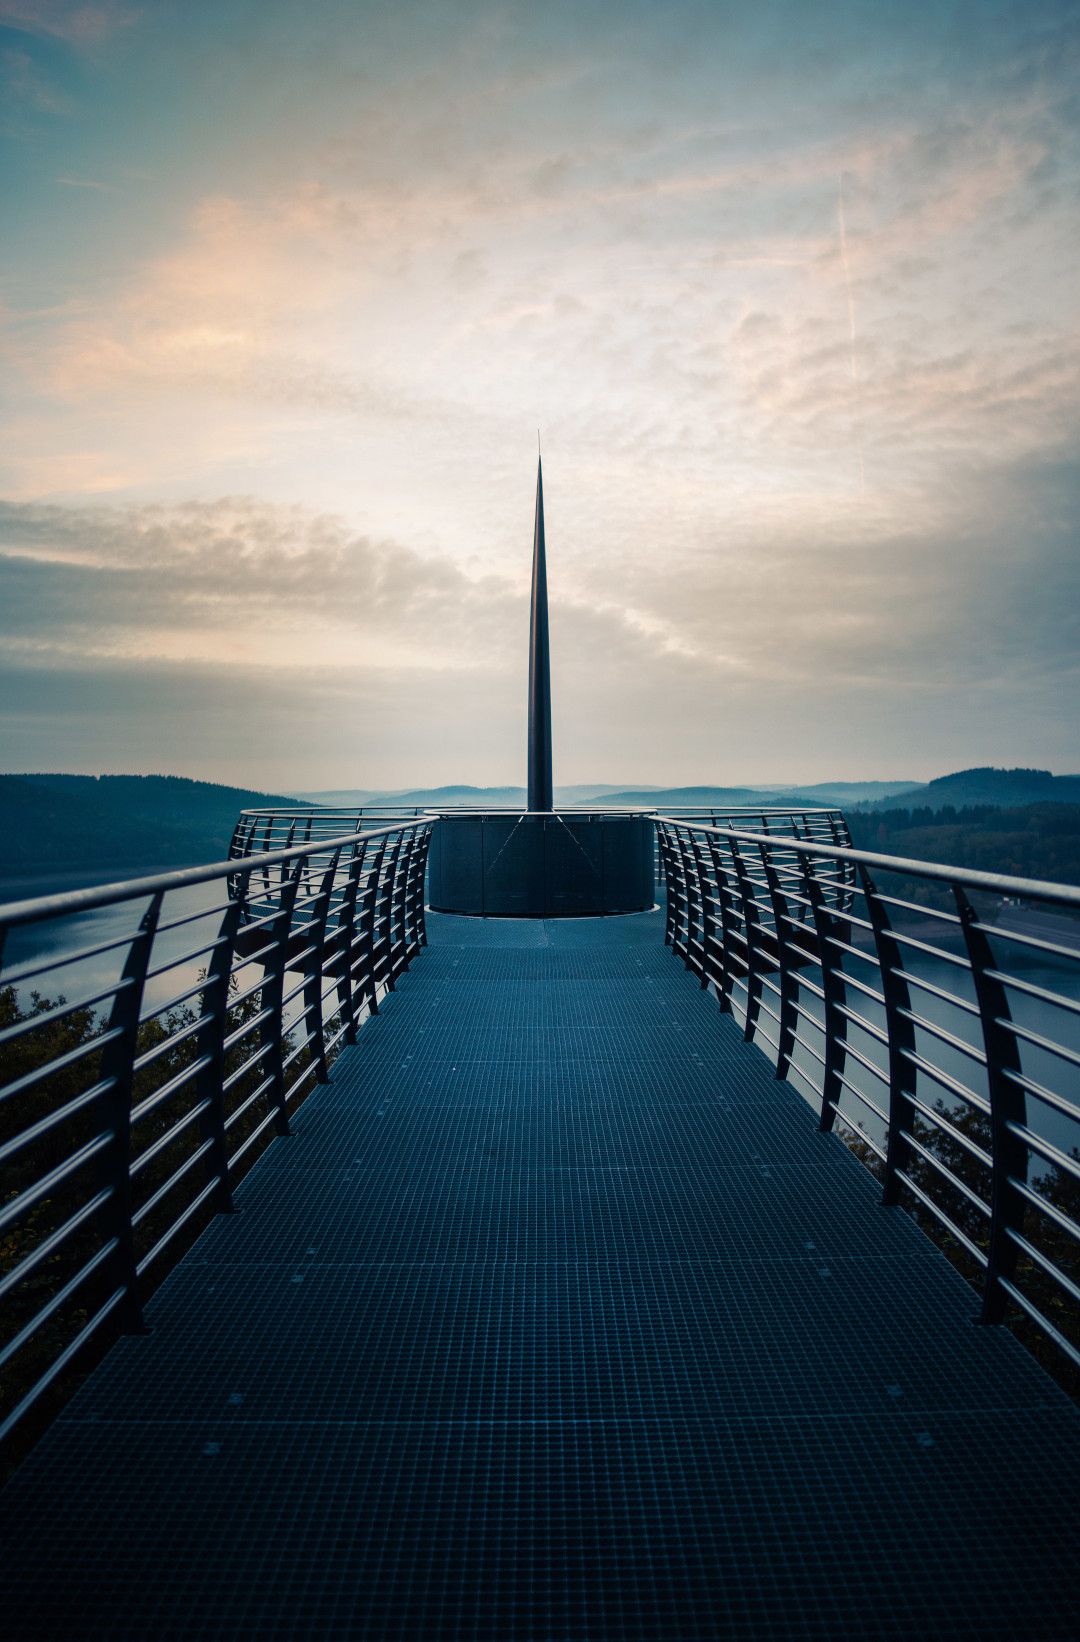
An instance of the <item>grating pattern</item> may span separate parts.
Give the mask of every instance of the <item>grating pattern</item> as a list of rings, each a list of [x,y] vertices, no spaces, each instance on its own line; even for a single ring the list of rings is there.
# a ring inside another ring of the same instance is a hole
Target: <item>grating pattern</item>
[[[9,1636],[23,1638],[631,1638],[1027,1638],[1063,1642],[1076,1636],[1072,1549],[1080,1487],[1080,1417],[1005,1331],[973,1327],[976,1298],[902,1211],[881,1209],[873,1182],[664,952],[656,916],[576,923],[484,923],[431,916],[428,951],[237,1194],[241,1214],[218,1218],[150,1303],[151,1334],[121,1340],[4,1492]]]

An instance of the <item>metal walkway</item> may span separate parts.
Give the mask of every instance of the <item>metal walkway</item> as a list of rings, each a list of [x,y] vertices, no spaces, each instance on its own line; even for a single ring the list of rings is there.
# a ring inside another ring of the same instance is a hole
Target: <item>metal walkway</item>
[[[121,1340],[4,1492],[6,1635],[40,1639],[291,1638],[869,1638],[1075,1639],[1074,1538],[1080,1482],[1080,1416],[1004,1330],[974,1327],[975,1297],[902,1211],[881,1209],[871,1179],[665,951],[657,916],[556,924],[429,919],[431,947],[297,1116],[295,1137],[277,1141],[238,1192],[241,1214],[219,1218],[150,1303],[151,1335]]]

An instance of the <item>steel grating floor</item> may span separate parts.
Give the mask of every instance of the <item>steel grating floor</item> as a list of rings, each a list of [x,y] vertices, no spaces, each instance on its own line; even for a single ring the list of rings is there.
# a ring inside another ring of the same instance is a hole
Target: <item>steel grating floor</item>
[[[1079,1631],[1074,1553],[1080,1486],[1080,1414],[1004,1331],[974,1327],[974,1295],[901,1211],[881,1209],[872,1180],[664,950],[657,915],[544,924],[430,917],[431,945],[380,1012],[239,1190],[240,1215],[218,1219],[150,1303],[151,1335],[117,1344],[3,1493],[5,1632],[11,1639],[323,1638],[746,1639],[957,1638],[1073,1642]]]

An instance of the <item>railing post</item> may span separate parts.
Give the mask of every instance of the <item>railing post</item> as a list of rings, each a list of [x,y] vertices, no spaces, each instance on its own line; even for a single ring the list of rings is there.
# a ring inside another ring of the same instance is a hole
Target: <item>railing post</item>
[[[131,1112],[133,1096],[134,1064],[146,978],[163,900],[163,891],[153,895],[130,945],[121,978],[113,999],[107,1030],[116,1034],[103,1049],[100,1073],[105,1089],[102,1099],[102,1114],[113,1141],[103,1154],[106,1182],[111,1191],[106,1217],[116,1240],[115,1268],[125,1296],[119,1311],[123,1332],[136,1333],[145,1331],[140,1301],[132,1219],[131,1162]]]
[[[374,945],[376,954],[381,955],[385,961],[384,984],[388,992],[395,990],[394,959],[394,903],[403,836],[399,831],[392,845],[382,859],[385,874],[380,870],[376,904],[376,924],[381,926],[376,933]]]
[[[981,1321],[989,1324],[1003,1322],[1008,1298],[1003,1282],[1014,1282],[1020,1251],[1014,1236],[1023,1236],[1025,1209],[1023,1196],[1011,1183],[1014,1178],[1026,1183],[1028,1156],[1024,1141],[1012,1131],[1012,1125],[1027,1126],[1027,1100],[1023,1086],[1005,1074],[1022,1072],[1018,1040],[1006,1027],[1012,1018],[1006,989],[996,977],[997,964],[989,939],[979,926],[978,914],[965,892],[956,885],[952,886],[973,974],[985,1048],[990,1109],[992,1171],[990,1236]]]
[[[410,952],[409,927],[409,915],[411,908],[412,876],[412,865],[416,842],[414,829],[410,829],[407,835],[403,832],[403,844],[394,885],[393,923],[395,932],[391,947],[392,955],[392,966],[395,971],[400,967],[403,971],[408,967]]]
[[[703,897],[693,832],[687,826],[679,836],[679,843],[685,891],[685,910],[686,928],[684,954],[684,962],[687,969],[704,976],[704,946]],[[694,954],[695,936],[700,928],[702,935],[702,957],[700,966]]]
[[[705,863],[706,844],[696,832],[688,831],[693,856],[697,895],[697,901],[701,923],[702,958],[700,976],[700,988],[707,991],[712,977],[710,972],[711,960],[711,950],[715,940],[716,926],[716,917],[712,898],[709,892],[709,881]]]
[[[802,878],[811,907],[822,978],[823,1008],[824,1059],[819,1126],[824,1133],[833,1130],[842,1087],[841,1079],[846,1067],[847,1037],[847,1017],[841,1012],[846,1002],[846,989],[842,966],[837,965],[830,943],[837,930],[836,918],[814,873],[812,860],[802,857]]]
[[[912,1101],[916,1093],[917,1073],[909,1057],[915,1048],[914,1026],[908,1017],[911,1010],[910,990],[904,972],[902,949],[893,932],[888,913],[867,870],[860,864],[858,869],[874,937],[882,985],[888,1042],[889,1086],[889,1123],[883,1179],[882,1203],[892,1207],[901,1201],[899,1171],[906,1170],[911,1160],[912,1148],[904,1133],[913,1133],[916,1111]]]
[[[668,827],[657,819],[656,826],[657,843],[663,871],[662,876],[666,887],[665,900],[665,916],[664,945],[673,946],[675,923],[675,899],[671,858],[673,849]]]
[[[730,1013],[732,1009],[732,992],[735,976],[734,966],[737,956],[733,949],[730,895],[726,869],[721,860],[721,847],[713,836],[709,835],[707,839],[717,897],[720,921],[720,954],[719,977],[716,981],[717,997],[721,1011]],[[727,850],[730,856],[730,840]]]
[[[373,859],[367,865],[366,880],[361,897],[359,960],[362,965],[366,965],[365,983],[363,988],[371,1015],[378,1014],[379,1010],[375,969],[376,959],[375,924],[379,901],[383,862],[386,854],[386,836],[379,840]]]
[[[780,983],[780,1014],[775,1075],[778,1080],[785,1079],[794,1053],[798,1014],[798,993],[797,972],[791,961],[788,945],[789,936],[788,903],[779,875],[771,859],[771,846],[761,843],[759,848],[769,893],[775,927]]]
[[[224,1074],[225,1040],[228,1028],[229,993],[236,938],[244,905],[242,884],[238,893],[226,906],[219,931],[219,940],[207,969],[206,987],[203,993],[204,1011],[196,1037],[200,1052],[209,1057],[196,1079],[197,1099],[210,1101],[201,1121],[201,1131],[205,1139],[211,1140],[210,1164],[219,1181],[214,1206],[218,1213],[234,1213],[230,1181],[224,1102]],[[204,1008],[207,998],[211,1007]]]
[[[355,936],[359,879],[366,848],[361,840],[352,849],[345,887],[337,911],[339,949],[338,1004],[345,1023],[344,1042],[349,1045],[355,1044],[357,1037],[356,1011],[353,992],[352,959]]]
[[[330,1079],[326,1057],[322,989],[327,924],[331,896],[340,854],[337,849],[321,879],[319,889],[314,899],[314,916],[305,927],[305,936],[309,937],[312,949],[305,958],[304,1005],[304,1018],[309,1038],[309,1048],[315,1062],[317,1082],[324,1083]]]
[[[744,1027],[744,1039],[751,1042],[760,1014],[765,968],[763,964],[762,929],[760,915],[754,899],[754,886],[750,878],[737,841],[731,839],[732,860],[738,891],[746,943],[746,980],[747,994]]]
[[[271,950],[262,961],[264,973],[260,996],[260,1009],[268,1011],[261,1025],[261,1042],[266,1048],[272,1082],[270,1098],[276,1112],[275,1131],[282,1137],[291,1133],[285,1093],[283,996],[289,943],[295,906],[304,863],[302,858],[296,864],[280,891],[278,915],[267,925],[266,934]]]
[[[427,858],[431,835],[430,825],[423,829],[414,829],[412,850],[410,857],[410,878],[406,889],[408,927],[407,962],[427,944],[426,927],[424,908],[424,889]]]

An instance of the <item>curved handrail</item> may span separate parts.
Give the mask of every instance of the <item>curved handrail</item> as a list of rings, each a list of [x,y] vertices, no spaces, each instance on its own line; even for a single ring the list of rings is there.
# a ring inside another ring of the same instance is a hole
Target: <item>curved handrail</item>
[[[10,1331],[0,1350],[4,1387],[0,1438],[13,1432],[78,1359],[102,1350],[117,1332],[141,1328],[141,1302],[214,1214],[231,1210],[233,1186],[275,1134],[288,1135],[291,1116],[425,944],[423,872],[435,817],[421,817],[264,853],[0,906],[0,954],[8,936],[8,964],[0,972],[0,1162],[6,1174],[0,1217],[3,1251],[0,1291]],[[77,916],[105,909],[114,915],[88,944],[79,945]]]
[[[656,824],[668,883],[667,942],[750,1038],[768,1049],[779,1077],[791,1080],[817,1109],[822,1130],[838,1126],[882,1182],[884,1204],[908,1206],[981,1289],[983,1321],[1015,1320],[1037,1348],[1057,1352],[1074,1375],[1080,1365],[1080,925],[1046,912],[1080,913],[1080,888],[660,815]]]

